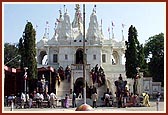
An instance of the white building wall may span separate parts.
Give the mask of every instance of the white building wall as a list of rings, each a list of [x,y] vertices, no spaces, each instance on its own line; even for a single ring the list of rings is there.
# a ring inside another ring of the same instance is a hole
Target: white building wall
[[[101,51],[100,47],[88,47],[86,52],[87,54],[87,63],[90,64],[91,69],[93,66],[94,68],[97,63],[100,67],[101,61]],[[93,59],[93,55],[96,55],[96,60]]]

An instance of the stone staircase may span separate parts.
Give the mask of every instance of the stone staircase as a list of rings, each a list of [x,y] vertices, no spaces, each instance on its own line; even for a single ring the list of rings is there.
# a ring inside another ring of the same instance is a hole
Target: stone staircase
[[[58,98],[64,98],[66,93],[69,94],[70,92],[70,81],[69,83],[67,79],[63,79],[65,80],[61,81],[59,87],[57,84],[56,89],[56,94]]]
[[[97,89],[98,98],[97,102],[97,106],[102,106],[104,103],[101,99],[106,91],[107,89],[107,88],[106,84],[105,84],[101,86],[99,88],[97,83],[95,86]]]
[[[57,84],[56,89],[56,94],[59,99],[64,99],[65,97],[66,92],[69,96],[70,92],[70,88],[71,88],[70,84],[71,86],[70,81],[69,83],[67,79],[66,79],[62,81],[61,82],[59,86]],[[97,104],[97,106],[101,106],[105,103],[101,100],[102,96],[103,98],[104,92],[106,92],[107,88],[107,84],[101,85],[103,86],[98,87],[98,86],[97,82],[96,84],[93,85],[97,88],[98,97]],[[77,99],[77,105],[79,105],[83,104],[84,100],[83,102],[83,99]],[[87,104],[92,105],[92,99],[88,98],[86,100]]]

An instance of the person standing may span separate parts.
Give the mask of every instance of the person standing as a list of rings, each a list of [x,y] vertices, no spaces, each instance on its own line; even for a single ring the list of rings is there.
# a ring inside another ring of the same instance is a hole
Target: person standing
[[[72,106],[73,108],[76,107],[76,94],[77,93],[73,92],[72,99]]]
[[[52,92],[50,95],[50,105],[51,109],[52,107],[56,108],[55,107],[54,103],[57,98],[55,94]]]
[[[21,108],[24,108],[24,106],[26,102],[26,96],[22,91],[21,96]]]
[[[159,108],[159,103],[161,96],[160,92],[157,92],[156,96],[157,100],[156,102],[157,110],[158,112]]]
[[[69,97],[67,93],[65,97],[65,103],[64,101],[65,105],[65,108],[69,108]]]
[[[123,94],[123,100],[124,104],[123,102],[123,107],[127,107],[128,98],[129,94],[129,92],[127,88],[126,86]]]
[[[35,98],[36,100],[37,108],[40,108],[41,105],[40,100],[40,94],[41,93],[37,92]]]
[[[149,107],[150,107],[149,100],[149,96],[147,92],[146,92],[144,96],[143,103],[144,106]]]
[[[157,101],[158,102],[159,102],[161,97],[160,91],[159,93],[158,91],[156,95]]]
[[[29,108],[32,108],[33,100],[33,94],[31,93],[29,97]]]
[[[97,93],[96,92],[92,94],[93,106],[94,109],[96,107],[97,109],[97,104],[96,104],[98,97]]]

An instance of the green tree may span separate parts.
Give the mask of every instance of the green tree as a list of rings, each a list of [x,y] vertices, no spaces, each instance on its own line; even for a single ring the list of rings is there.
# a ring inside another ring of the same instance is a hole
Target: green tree
[[[149,72],[153,79],[153,81],[158,82],[162,82],[162,86],[164,83],[164,35],[165,34],[161,33],[160,34],[150,37],[146,42],[144,47],[145,57],[150,59],[150,61],[148,63],[148,68]]]
[[[4,65],[5,65],[12,68],[18,68],[19,66],[20,56],[18,51],[18,47],[14,44],[6,43],[4,45]]]
[[[125,54],[126,60],[125,64],[126,72],[126,76],[129,78],[135,79],[134,80],[133,90],[134,94],[138,93],[137,90],[137,75],[139,70],[137,70],[137,67],[141,68],[139,69],[145,68],[144,57],[144,52],[143,45],[139,43],[138,38],[137,40],[138,34],[136,28],[131,25],[128,32],[128,41],[125,42],[126,46],[126,50]]]
[[[19,50],[19,54],[21,55],[20,66],[23,70],[25,66],[24,63],[25,57],[24,59],[25,55],[25,50],[23,42],[23,38],[21,38],[20,37],[18,46]]]
[[[137,73],[136,67],[138,66],[138,58],[137,45],[139,45],[139,43],[137,39],[137,31],[135,27],[134,28],[132,24],[129,29],[128,36],[128,41],[126,41],[126,50],[125,54],[126,60],[125,64],[126,70],[126,76],[129,78],[135,78],[135,77]]]
[[[36,44],[35,45],[36,41],[35,37],[36,35],[36,34],[35,30],[32,25],[31,22],[27,22],[26,27],[25,25],[25,30],[24,30],[22,38],[20,38],[19,43],[19,52],[21,55],[21,68],[24,69],[24,67],[28,67],[27,73],[29,84],[29,90],[31,91],[35,90],[33,89],[35,84],[34,83],[34,82],[37,78],[37,63],[35,58],[36,54],[36,48],[35,50]]]
[[[137,46],[138,62],[138,67],[140,67],[140,71],[142,72],[146,72],[146,68],[147,68],[145,61],[146,63],[145,57],[143,44],[141,44]]]

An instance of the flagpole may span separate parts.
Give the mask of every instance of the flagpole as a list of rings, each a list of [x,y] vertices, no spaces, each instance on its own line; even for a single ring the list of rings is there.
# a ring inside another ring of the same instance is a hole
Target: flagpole
[[[56,35],[56,31],[57,23],[55,21],[55,29],[54,27],[55,33],[55,37]]]
[[[83,78],[84,84],[83,88],[84,96],[84,104],[81,105],[77,107],[75,111],[92,111],[92,107],[90,105],[86,104],[86,56],[85,51],[86,53],[85,48],[85,4],[83,4]]]
[[[83,71],[84,85],[84,90],[83,88],[84,92],[84,104],[86,104],[86,59],[85,48],[86,50],[85,45],[85,4],[83,4]]]
[[[103,36],[102,25],[102,18],[101,21],[101,33]]]
[[[113,26],[112,28],[112,39],[114,39]]]
[[[122,41],[124,41],[123,28],[122,30]]]
[[[49,39],[49,28],[48,21],[46,21],[46,25],[45,32],[45,37]]]
[[[124,37],[123,30],[125,25],[123,23],[122,26],[122,41],[124,41]]]
[[[110,26],[108,29],[109,35],[109,40],[110,38]]]

